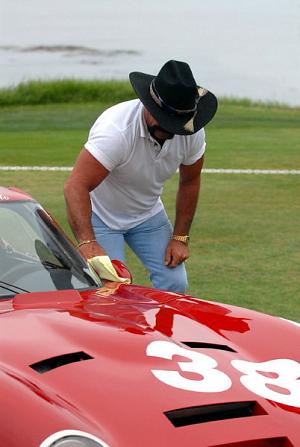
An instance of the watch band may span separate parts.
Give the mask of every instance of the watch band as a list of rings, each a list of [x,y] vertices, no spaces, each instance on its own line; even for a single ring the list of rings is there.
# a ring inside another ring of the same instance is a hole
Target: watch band
[[[172,239],[175,240],[182,242],[187,245],[189,241],[189,235],[174,235],[173,234]]]

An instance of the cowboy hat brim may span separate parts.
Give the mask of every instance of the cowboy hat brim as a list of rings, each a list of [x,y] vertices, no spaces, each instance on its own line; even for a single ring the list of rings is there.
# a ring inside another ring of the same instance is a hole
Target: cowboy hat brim
[[[209,91],[205,90],[205,94],[201,96],[197,106],[197,110],[188,115],[179,115],[171,114],[162,109],[152,98],[150,91],[150,85],[155,76],[139,72],[133,72],[129,74],[130,82],[138,97],[145,107],[158,122],[162,128],[171,133],[179,135],[190,135],[196,132],[206,125],[214,116],[217,110],[218,104],[217,99],[214,94]],[[186,125],[190,122],[193,125]]]

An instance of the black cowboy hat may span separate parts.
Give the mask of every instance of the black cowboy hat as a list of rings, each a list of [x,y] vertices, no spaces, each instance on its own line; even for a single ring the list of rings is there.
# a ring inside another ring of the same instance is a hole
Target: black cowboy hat
[[[145,107],[158,122],[162,128],[171,133],[181,135],[190,135],[196,132],[203,127],[212,119],[216,112],[218,104],[216,98],[213,93],[197,85],[190,68],[187,63],[173,60],[170,60],[162,67],[157,76],[152,75],[139,72],[133,72],[129,74],[130,81],[137,95]]]

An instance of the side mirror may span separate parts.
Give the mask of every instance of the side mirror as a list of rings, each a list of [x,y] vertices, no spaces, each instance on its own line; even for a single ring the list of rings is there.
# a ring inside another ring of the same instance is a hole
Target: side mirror
[[[118,260],[111,260],[112,263],[118,275],[123,278],[127,278],[130,279],[131,284],[132,282],[132,276],[125,264]]]

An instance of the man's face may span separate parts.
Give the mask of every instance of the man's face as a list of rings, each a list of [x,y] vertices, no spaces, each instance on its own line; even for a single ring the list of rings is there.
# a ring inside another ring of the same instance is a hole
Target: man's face
[[[144,114],[146,123],[150,134],[156,139],[161,140],[172,139],[174,135],[161,127],[160,127],[159,123],[150,113],[147,109],[144,109]]]

